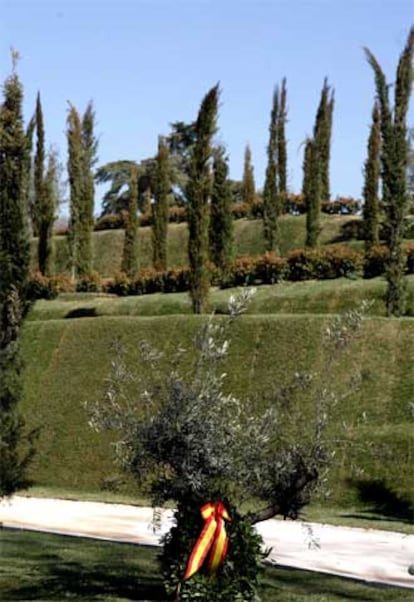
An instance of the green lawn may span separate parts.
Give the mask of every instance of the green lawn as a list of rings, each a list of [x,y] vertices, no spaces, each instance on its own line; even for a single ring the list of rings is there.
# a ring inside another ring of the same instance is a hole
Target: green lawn
[[[38,600],[44,601],[81,600],[85,601],[102,600],[114,602],[135,601],[166,601],[156,561],[157,549],[125,544],[7,529],[1,529],[0,534],[1,563],[0,568],[0,599],[4,602]],[[281,568],[268,567],[262,579],[261,590],[262,602],[330,602],[349,599],[361,602],[400,602],[412,600],[412,591],[400,588],[376,586],[317,573]]]

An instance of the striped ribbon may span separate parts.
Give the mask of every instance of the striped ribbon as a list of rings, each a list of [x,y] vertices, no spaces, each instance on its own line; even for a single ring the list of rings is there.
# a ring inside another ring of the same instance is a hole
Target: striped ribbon
[[[207,565],[209,574],[214,575],[224,560],[227,552],[228,544],[228,539],[225,528],[225,520],[232,521],[223,503],[222,502],[210,503],[210,502],[201,507],[201,514],[205,522],[202,530],[194,546],[189,559],[187,565],[183,580],[187,579],[200,569],[209,553],[209,556]]]

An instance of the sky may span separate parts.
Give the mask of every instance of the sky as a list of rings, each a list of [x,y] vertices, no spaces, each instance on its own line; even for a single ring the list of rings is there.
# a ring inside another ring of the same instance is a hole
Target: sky
[[[221,89],[217,139],[227,147],[231,179],[242,179],[245,145],[250,144],[257,188],[262,188],[267,161],[266,152],[273,89],[286,77],[288,97],[288,182],[291,192],[300,192],[302,181],[303,142],[311,134],[324,77],[336,92],[331,152],[331,195],[361,197],[364,164],[375,90],[372,70],[365,58],[363,48],[368,47],[378,59],[390,83],[394,80],[397,63],[414,20],[414,0],[0,0],[0,77],[2,82],[11,72],[10,47],[20,52],[18,72],[24,88],[24,114],[27,121],[33,113],[37,91],[41,94],[47,143],[57,147],[62,163],[67,162],[66,121],[69,100],[83,113],[89,100],[93,101],[96,113],[96,133],[99,139],[98,165],[120,159],[142,160],[156,154],[158,135],[169,133],[171,121],[195,121],[203,95],[219,81]],[[94,212],[99,213],[103,187],[98,187]],[[414,111],[411,105],[409,123],[414,125]]]

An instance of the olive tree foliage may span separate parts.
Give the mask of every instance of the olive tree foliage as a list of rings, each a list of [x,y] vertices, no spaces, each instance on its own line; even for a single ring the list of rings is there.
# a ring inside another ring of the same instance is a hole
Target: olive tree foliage
[[[239,295],[230,298],[227,316],[205,318],[194,340],[194,347],[187,350],[180,348],[168,362],[169,370],[165,370],[166,357],[143,342],[138,343],[143,361],[138,373],[130,369],[126,352],[119,346],[111,364],[111,373],[105,384],[103,400],[87,405],[91,427],[98,431],[109,429],[116,432],[116,457],[150,494],[155,507],[172,500],[176,506],[176,525],[164,539],[164,550],[161,557],[166,584],[171,591],[184,574],[186,561],[198,534],[200,506],[209,501],[222,500],[234,518],[229,528],[229,554],[216,581],[206,580],[202,573],[182,585],[181,600],[194,600],[202,592],[206,600],[259,600],[256,589],[261,560],[260,542],[251,525],[277,515],[296,518],[324,477],[333,456],[334,443],[329,440],[327,426],[333,406],[341,401],[341,394],[332,390],[333,374],[340,356],[360,327],[363,316],[363,307],[333,319],[321,336],[321,348],[325,358],[323,370],[319,373],[296,371],[288,383],[269,390],[259,406],[255,397],[241,399],[233,395],[226,384],[225,362],[231,349],[230,332],[233,324],[246,309],[253,292],[245,288]],[[240,512],[243,502],[256,499],[256,510],[244,513]],[[359,383],[359,374],[353,374],[345,395],[349,395]],[[312,418],[303,412],[304,400],[312,400]]]

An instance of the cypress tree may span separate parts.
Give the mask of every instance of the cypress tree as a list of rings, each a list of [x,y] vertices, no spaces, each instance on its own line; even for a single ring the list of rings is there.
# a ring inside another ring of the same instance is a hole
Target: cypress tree
[[[33,231],[38,237],[41,229],[41,219],[44,200],[44,183],[45,161],[45,138],[43,114],[40,96],[38,91],[36,102],[35,118],[36,140],[36,150],[34,158],[34,202],[32,218],[33,218]],[[38,262],[40,271],[44,273],[40,265],[44,263],[43,259],[39,255]],[[42,245],[39,241],[38,248],[38,253]]]
[[[82,119],[81,128],[81,167],[82,189],[81,202],[79,206],[79,234],[78,265],[77,270],[79,276],[90,274],[92,270],[92,235],[94,220],[94,184],[93,167],[96,162],[97,146],[97,141],[94,135],[94,130],[95,114],[92,102],[90,102],[87,107]]]
[[[330,94],[330,88],[325,77],[321,93],[321,97],[316,116],[314,128],[313,136],[318,148],[320,176],[320,185],[321,199],[327,201],[330,199],[330,153],[332,126],[334,103],[334,95],[333,90]]]
[[[138,218],[137,220],[138,202],[138,167],[132,164],[130,172],[128,199],[128,208],[125,220],[125,233],[121,269],[129,277],[133,277],[137,270],[137,247],[138,243],[137,238]]]
[[[404,275],[405,264],[402,246],[404,219],[407,210],[409,199],[407,183],[408,150],[407,129],[407,114],[412,86],[413,75],[414,43],[414,27],[412,27],[397,67],[394,98],[394,109],[390,108],[389,93],[389,88],[384,74],[376,58],[369,50],[365,49],[366,57],[374,72],[376,91],[381,114],[381,127],[382,149],[381,156],[382,200],[384,208],[386,221],[386,242],[388,249],[388,260],[386,270],[387,290],[385,299],[387,314],[398,316],[404,314],[405,296],[405,288]]]
[[[20,488],[27,487],[26,468],[33,452],[32,437],[24,432],[24,422],[17,409],[17,405],[22,395],[20,340],[20,331],[24,315],[27,308],[26,289],[30,257],[28,231],[28,208],[26,204],[25,185],[29,149],[24,131],[22,112],[23,89],[13,68],[13,73],[5,82],[3,91],[4,101],[0,108],[0,496],[9,495]],[[17,55],[13,54],[14,67]]]
[[[67,122],[68,158],[68,162],[67,166],[70,190],[70,214],[68,239],[71,262],[72,277],[73,281],[79,274],[79,255],[80,221],[82,197],[83,193],[82,168],[82,129],[81,120],[78,112],[74,106],[70,105]]]
[[[225,274],[232,257],[233,243],[233,220],[231,211],[232,203],[232,193],[230,183],[228,177],[228,161],[223,147],[218,147],[214,150],[213,173],[213,183],[211,199],[209,232],[210,252],[210,260]]]
[[[372,114],[372,123],[368,141],[367,158],[365,164],[365,178],[363,192],[364,204],[363,211],[365,246],[365,253],[367,254],[373,246],[379,244],[379,203],[378,194],[380,174],[381,127],[380,122],[380,110],[377,102],[375,102]]]
[[[210,161],[212,153],[212,138],[216,130],[219,90],[218,84],[207,93],[202,101],[195,126],[195,142],[191,150],[189,170],[189,178],[187,186],[187,220],[189,232],[188,247],[188,252],[190,272],[190,295],[192,302],[193,312],[198,314],[203,312],[206,307],[210,282],[208,270],[209,246],[209,205],[212,185],[211,178]]]
[[[278,128],[279,104],[279,92],[277,87],[273,95],[273,99],[269,129],[269,140],[267,150],[267,154],[268,160],[266,170],[263,194],[263,222],[265,243],[267,251],[277,251],[278,227],[277,219],[280,212],[279,206],[278,171],[277,173],[278,161],[278,142],[277,138]]]
[[[153,264],[155,269],[162,270],[166,270],[167,266],[167,237],[169,213],[169,207],[168,198],[170,190],[169,167],[169,151],[168,146],[164,138],[159,137],[158,152],[156,159],[156,170],[154,188],[154,202],[152,206],[153,215],[152,228]]]
[[[306,247],[317,247],[320,230],[320,218],[321,196],[321,177],[319,148],[314,139],[309,139],[306,144],[305,148],[304,171],[304,200],[307,211],[306,216]]]
[[[279,212],[281,212],[287,196],[287,146],[285,129],[286,131],[287,111],[287,99],[286,78],[283,78],[281,87],[279,113],[278,117],[277,132],[278,160],[279,193],[281,198]]]
[[[92,234],[94,218],[94,180],[92,168],[96,162],[97,141],[94,135],[94,127],[95,115],[92,103],[89,103],[82,118],[74,106],[70,105],[67,124],[68,152],[68,169],[70,189],[70,217],[69,240],[72,269],[72,275],[74,279],[88,274],[92,271]]]
[[[33,168],[32,147],[33,149],[33,137],[36,125],[36,115],[33,115],[28,124],[25,132],[26,144],[26,155],[24,173],[24,183],[23,187],[24,191],[25,204],[28,209],[28,216],[31,227],[31,232],[34,236],[38,234],[35,232],[34,203]]]
[[[251,208],[255,201],[256,196],[254,174],[254,169],[252,163],[252,159],[250,146],[246,145],[244,156],[244,166],[241,191],[242,198],[242,202],[246,204]]]

